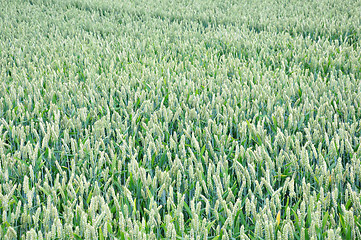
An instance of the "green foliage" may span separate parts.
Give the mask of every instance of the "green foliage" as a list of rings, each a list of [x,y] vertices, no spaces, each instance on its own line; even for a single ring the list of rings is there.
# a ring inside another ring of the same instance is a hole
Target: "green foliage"
[[[17,0],[0,2],[0,199],[0,239],[273,239],[361,239],[361,221],[361,146],[361,95],[360,4],[356,1],[268,1],[262,0],[240,1],[199,0],[191,1],[143,1],[67,0],[63,1]]]

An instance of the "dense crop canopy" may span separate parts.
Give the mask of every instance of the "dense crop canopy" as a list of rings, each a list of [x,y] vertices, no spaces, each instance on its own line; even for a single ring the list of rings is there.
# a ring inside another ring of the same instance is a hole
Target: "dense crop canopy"
[[[3,0],[0,6],[0,239],[310,239],[361,239],[361,45],[360,1],[236,0],[174,0],[170,1],[150,0],[121,1],[105,0]]]

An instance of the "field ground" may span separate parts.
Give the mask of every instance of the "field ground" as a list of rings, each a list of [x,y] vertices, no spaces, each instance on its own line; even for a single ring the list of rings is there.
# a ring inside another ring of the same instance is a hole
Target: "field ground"
[[[295,0],[136,0],[132,1],[98,0],[0,0],[0,239],[265,239],[361,239],[361,44],[361,2],[350,0],[299,1]]]

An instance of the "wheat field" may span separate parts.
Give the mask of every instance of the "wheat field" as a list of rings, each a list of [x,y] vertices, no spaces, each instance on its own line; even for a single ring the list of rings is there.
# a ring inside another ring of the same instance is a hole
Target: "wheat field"
[[[320,239],[361,239],[361,16],[361,2],[352,0],[171,0],[167,1],[155,0],[0,0],[0,239],[120,239],[216,239],[220,240],[245,239],[315,240]]]

